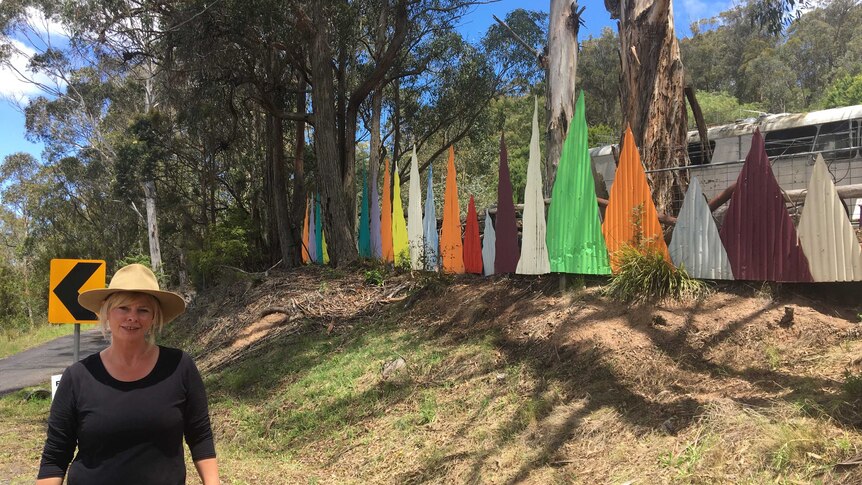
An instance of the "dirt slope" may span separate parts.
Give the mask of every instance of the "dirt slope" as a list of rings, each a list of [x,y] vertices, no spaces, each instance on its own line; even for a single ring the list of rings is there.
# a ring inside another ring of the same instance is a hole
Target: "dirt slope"
[[[761,483],[765,481],[861,483],[858,467],[832,467],[862,451],[861,383],[853,379],[862,372],[862,347],[858,305],[827,302],[814,287],[761,287],[737,282],[697,302],[625,306],[602,297],[598,280],[560,295],[557,277],[445,277],[416,274],[384,274],[372,267],[345,272],[315,267],[274,274],[259,281],[237,280],[198,296],[188,316],[173,326],[167,339],[192,351],[209,382],[215,424],[223,447],[227,482],[262,483],[272,479],[326,483],[624,483]],[[309,389],[306,370],[325,365],[343,366],[344,387],[350,389],[352,402],[335,390],[315,393],[313,406],[291,389]],[[407,361],[403,377],[381,377],[379,367],[396,354]],[[280,377],[263,385],[251,370],[273,369]],[[361,367],[352,374],[351,356],[367,350]],[[314,414],[314,422],[298,421],[302,409]],[[300,361],[305,350],[316,352],[313,359]],[[340,419],[332,425],[325,421],[334,414]],[[386,284],[374,285],[381,275]]]

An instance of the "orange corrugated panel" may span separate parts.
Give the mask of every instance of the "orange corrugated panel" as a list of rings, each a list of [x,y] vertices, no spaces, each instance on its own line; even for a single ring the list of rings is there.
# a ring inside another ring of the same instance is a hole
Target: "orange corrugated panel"
[[[392,231],[392,212],[391,189],[389,161],[390,160],[386,159],[383,185],[383,189],[381,219],[381,246],[383,259],[387,262],[394,262],[394,255]]]
[[[635,244],[635,223],[633,216],[640,207],[640,223],[643,240],[648,245],[661,251],[667,261],[671,261],[648,183],[630,127],[627,127],[621,151],[620,160],[611,189],[602,229],[611,259],[611,266],[615,272],[619,267],[613,255],[626,243]]]
[[[308,252],[309,238],[309,204],[307,199],[306,204],[306,209],[304,222],[303,226],[302,241],[302,261],[305,265],[310,261],[310,257]]]
[[[447,273],[453,273],[464,274],[465,270],[463,259],[461,234],[460,213],[458,198],[454,157],[454,148],[450,146],[445,190],[442,233],[440,239],[440,249],[443,271]]]

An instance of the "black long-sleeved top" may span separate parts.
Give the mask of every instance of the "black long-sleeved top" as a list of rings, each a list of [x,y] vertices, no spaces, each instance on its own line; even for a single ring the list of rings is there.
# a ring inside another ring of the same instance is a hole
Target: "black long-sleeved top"
[[[194,461],[215,457],[215,452],[204,386],[199,373],[190,356],[180,350],[160,346],[158,360],[153,370],[145,378],[130,382],[115,380],[106,370],[98,352],[71,366],[63,374],[51,407],[46,442],[43,452],[38,478],[63,477],[68,470],[67,484],[184,484],[186,475],[182,444],[184,435]],[[76,445],[79,453],[71,461]]]

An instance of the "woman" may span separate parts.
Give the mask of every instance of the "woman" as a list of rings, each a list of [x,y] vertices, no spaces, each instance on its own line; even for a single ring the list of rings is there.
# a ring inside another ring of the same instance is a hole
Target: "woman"
[[[68,471],[68,484],[184,484],[186,477],[182,441],[184,437],[199,475],[205,485],[219,484],[218,470],[204,386],[199,373],[190,357],[180,350],[154,345],[154,334],[185,310],[185,302],[179,295],[161,290],[153,273],[143,265],[133,264],[116,271],[108,288],[85,291],[79,295],[79,304],[98,314],[102,329],[111,343],[106,349],[72,365],[64,372],[51,407],[46,440],[36,485],[60,485]],[[76,446],[78,451],[72,461]]]

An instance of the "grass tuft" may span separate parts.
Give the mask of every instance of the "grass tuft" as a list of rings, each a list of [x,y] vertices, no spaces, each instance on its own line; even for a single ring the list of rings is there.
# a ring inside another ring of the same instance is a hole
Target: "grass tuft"
[[[666,260],[662,252],[649,246],[636,247],[631,245],[625,245],[614,254],[615,259],[619,264],[619,271],[614,275],[605,290],[607,296],[625,302],[633,302],[654,301],[666,299],[685,300],[695,299],[708,293],[710,287],[704,282],[690,277],[684,268],[676,268]]]

